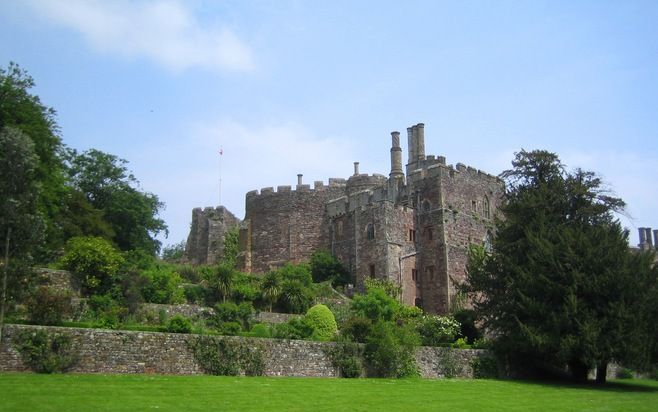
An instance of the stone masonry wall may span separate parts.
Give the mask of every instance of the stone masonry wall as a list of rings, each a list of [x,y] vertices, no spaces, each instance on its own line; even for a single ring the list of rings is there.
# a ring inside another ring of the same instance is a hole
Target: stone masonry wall
[[[194,375],[203,373],[188,344],[196,335],[87,329],[18,325],[6,325],[0,343],[0,371],[28,371],[12,342],[18,331],[43,329],[55,333],[63,333],[72,337],[73,347],[78,356],[78,362],[70,371],[78,373],[142,373]],[[337,377],[339,372],[333,366],[327,352],[335,343],[234,337],[225,337],[225,339],[242,340],[252,347],[257,346],[263,349],[266,376]],[[417,350],[416,358],[422,376],[426,378],[439,378],[445,376],[446,366],[458,370],[457,377],[472,377],[471,361],[477,357],[487,355],[485,350],[463,350],[443,348],[428,348],[422,347]]]
[[[240,224],[240,220],[222,206],[215,208],[208,207],[204,209],[199,208],[195,208],[192,213],[192,222],[185,249],[184,259],[193,264],[212,264],[216,263],[223,257],[224,249],[224,237],[227,232]]]

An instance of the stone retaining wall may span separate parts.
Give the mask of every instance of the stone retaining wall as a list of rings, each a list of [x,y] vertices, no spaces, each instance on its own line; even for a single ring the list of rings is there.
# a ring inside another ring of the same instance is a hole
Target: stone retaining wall
[[[17,325],[5,325],[0,345],[0,371],[26,371],[27,367],[23,363],[19,354],[12,344],[14,336],[21,330],[35,330],[42,329],[51,332],[63,333],[72,337],[73,348],[78,355],[78,362],[70,371],[80,373],[144,373],[194,375],[203,373],[188,344],[196,335],[54,327]],[[338,377],[338,371],[333,366],[327,352],[335,344],[327,342],[320,342],[234,337],[225,337],[225,339],[240,340],[251,346],[258,346],[262,348],[265,362],[265,376]],[[461,350],[445,348],[429,348],[423,347],[418,349],[416,356],[421,375],[426,378],[439,378],[445,376],[446,366],[458,372],[453,376],[472,377],[471,363],[474,358],[484,355],[487,351],[477,350]]]

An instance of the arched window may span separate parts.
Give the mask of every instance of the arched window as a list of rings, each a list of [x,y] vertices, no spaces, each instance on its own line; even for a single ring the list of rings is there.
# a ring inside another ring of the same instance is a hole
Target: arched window
[[[366,237],[368,240],[372,240],[375,239],[375,232],[374,225],[371,223],[370,222],[367,226],[366,231]]]
[[[429,212],[431,209],[431,203],[428,201],[430,200],[424,200],[422,203],[422,210],[425,212]]]
[[[490,219],[491,214],[490,209],[490,204],[489,200],[487,196],[484,197],[483,212],[484,218],[489,219]]]

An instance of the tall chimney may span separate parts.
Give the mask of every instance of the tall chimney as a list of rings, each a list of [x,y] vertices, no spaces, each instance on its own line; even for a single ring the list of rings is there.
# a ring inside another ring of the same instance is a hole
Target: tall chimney
[[[645,228],[642,227],[638,229],[639,235],[639,247],[642,248],[643,248],[646,243],[646,235]]]
[[[423,122],[416,125],[417,131],[417,151],[418,161],[422,161],[425,160],[425,154],[424,131],[424,126]]]
[[[657,230],[653,230],[654,247],[658,250],[658,228]]]
[[[354,162],[354,176],[359,175],[359,162]]]
[[[302,184],[302,180],[303,174],[297,174],[297,179],[298,177],[297,184],[299,186],[303,185]]]
[[[646,236],[646,242],[648,245],[650,250],[651,249],[653,248],[652,235],[652,233],[651,228],[647,227],[648,228],[645,228],[646,233],[645,238]]]
[[[417,159],[417,142],[415,139],[414,132],[412,127],[407,127],[408,147],[408,164],[412,164],[416,163]]]
[[[402,150],[400,146],[400,133],[396,131],[391,132],[392,141],[392,145],[390,150],[391,158],[391,171],[389,176],[392,178],[396,177],[395,178],[404,176],[402,165]]]

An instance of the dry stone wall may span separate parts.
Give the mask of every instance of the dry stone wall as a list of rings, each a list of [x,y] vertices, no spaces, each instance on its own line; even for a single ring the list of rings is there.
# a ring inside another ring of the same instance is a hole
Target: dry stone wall
[[[45,330],[51,333],[61,333],[71,336],[73,348],[78,357],[78,362],[70,371],[80,373],[144,373],[189,375],[204,374],[195,358],[189,344],[196,335],[144,332],[17,325],[5,325],[0,344],[0,371],[24,371],[28,370],[13,344],[16,334],[23,330]],[[335,343],[234,337],[224,337],[224,339],[243,341],[251,347],[262,348],[265,364],[264,375],[269,376],[334,377],[339,376],[338,370],[334,368],[328,353]],[[416,358],[422,376],[426,378],[440,378],[446,376],[446,368],[459,371],[453,376],[472,377],[471,361],[487,352],[482,350],[463,350],[443,348],[422,348],[417,349]]]

